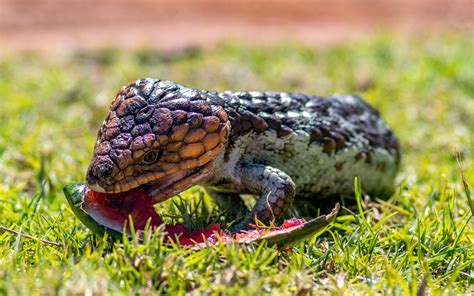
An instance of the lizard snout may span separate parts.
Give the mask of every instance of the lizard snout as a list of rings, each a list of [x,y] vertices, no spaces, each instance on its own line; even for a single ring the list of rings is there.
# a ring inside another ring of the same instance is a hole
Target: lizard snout
[[[113,162],[109,159],[95,159],[90,166],[87,172],[86,177],[86,184],[90,187],[95,191],[102,192],[106,192],[106,184],[113,184],[114,166]]]

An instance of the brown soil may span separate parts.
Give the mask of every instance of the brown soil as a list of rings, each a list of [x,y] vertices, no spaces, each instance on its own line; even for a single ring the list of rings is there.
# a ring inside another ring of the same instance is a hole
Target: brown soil
[[[144,46],[162,49],[172,49],[193,46],[209,46],[223,40],[241,40],[255,44],[269,43],[281,40],[299,40],[314,45],[325,44],[355,39],[382,30],[389,30],[401,33],[436,32],[458,30],[468,30],[472,33],[474,21],[474,2],[470,0],[334,0],[330,1],[318,0],[195,0],[172,1],[168,0],[67,0],[0,0],[0,51],[9,51],[39,49],[52,52],[63,49],[74,48],[120,47],[129,48]]]

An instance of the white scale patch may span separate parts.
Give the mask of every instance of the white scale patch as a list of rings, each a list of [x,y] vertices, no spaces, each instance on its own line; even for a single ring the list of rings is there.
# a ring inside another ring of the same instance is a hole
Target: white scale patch
[[[297,196],[314,197],[314,193],[319,193],[321,197],[344,193],[351,194],[355,175],[361,178],[363,189],[368,192],[379,192],[391,187],[396,171],[395,157],[383,148],[375,149],[371,164],[366,163],[365,159],[356,160],[356,154],[362,150],[362,145],[355,144],[332,155],[324,154],[321,146],[315,142],[311,143],[309,134],[301,130],[292,133],[284,138],[278,138],[276,132],[272,130],[259,134],[252,132],[243,136],[236,141],[231,149],[227,162],[219,167],[234,168],[240,160],[244,162],[267,165],[278,169],[286,173],[292,178],[296,185]],[[226,175],[234,179],[232,168],[221,172],[222,176]],[[376,169],[376,164],[382,164],[388,169],[383,173]],[[338,171],[337,166],[342,164],[342,166]]]

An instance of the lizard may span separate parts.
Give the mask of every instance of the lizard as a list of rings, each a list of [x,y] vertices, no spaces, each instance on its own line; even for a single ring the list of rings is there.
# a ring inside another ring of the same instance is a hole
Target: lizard
[[[105,193],[121,193],[138,189],[147,191],[153,203],[162,202],[195,185],[202,185],[216,203],[234,217],[243,216],[242,220],[231,228],[232,232],[249,229],[251,223],[269,224],[285,215],[295,200],[317,206],[324,199],[340,196],[351,196],[354,192],[354,178],[359,177],[365,192],[372,196],[381,196],[391,192],[400,162],[401,150],[397,139],[381,118],[379,112],[357,95],[315,96],[283,92],[230,91],[218,92],[190,88],[171,81],[149,78],[133,81],[120,89],[112,102],[107,116],[98,132],[91,162],[86,174],[86,185],[94,191]],[[242,199],[243,193],[256,196],[256,204],[248,210]]]

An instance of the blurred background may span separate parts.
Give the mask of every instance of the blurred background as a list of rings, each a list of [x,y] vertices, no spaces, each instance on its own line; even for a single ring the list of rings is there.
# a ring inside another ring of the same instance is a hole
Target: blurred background
[[[208,47],[224,40],[243,41],[261,45],[286,40],[297,40],[313,46],[318,46],[350,41],[383,30],[406,34],[423,33],[427,34],[458,30],[472,30],[474,11],[473,0],[334,0],[330,1],[316,0],[196,0],[100,0],[0,0],[0,51],[25,50],[38,50],[51,51],[75,48],[87,48],[112,47],[127,48],[148,47],[162,49],[174,49],[186,47]]]

